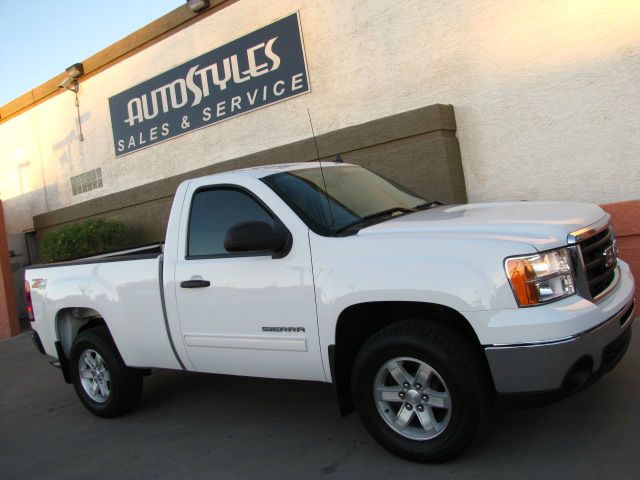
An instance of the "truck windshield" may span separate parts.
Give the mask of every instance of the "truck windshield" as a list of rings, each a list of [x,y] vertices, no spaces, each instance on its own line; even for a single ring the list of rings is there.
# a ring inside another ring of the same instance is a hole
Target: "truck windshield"
[[[261,179],[288,204],[314,232],[324,235],[332,235],[354,233],[359,229],[394,216],[415,211],[430,206],[430,203],[372,172],[361,167],[350,165],[331,165],[323,168],[323,173],[318,166],[274,174]]]

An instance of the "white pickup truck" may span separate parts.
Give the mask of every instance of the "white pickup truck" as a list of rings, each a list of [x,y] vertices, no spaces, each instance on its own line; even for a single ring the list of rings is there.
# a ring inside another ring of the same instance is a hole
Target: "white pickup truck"
[[[335,162],[267,166],[208,176],[181,183],[175,196],[164,245],[75,261],[32,267],[27,271],[25,285],[34,340],[41,351],[57,358],[67,381],[73,384],[83,404],[95,415],[110,417],[132,410],[141,396],[143,376],[156,368],[333,383],[343,415],[356,409],[365,427],[381,445],[398,455],[416,461],[436,462],[451,459],[468,446],[486,420],[494,399],[545,393],[563,395],[577,391],[617,365],[629,346],[634,315],[634,282],[627,264],[618,259],[610,218],[598,206],[580,203],[527,202],[445,205],[419,198],[364,168]]]

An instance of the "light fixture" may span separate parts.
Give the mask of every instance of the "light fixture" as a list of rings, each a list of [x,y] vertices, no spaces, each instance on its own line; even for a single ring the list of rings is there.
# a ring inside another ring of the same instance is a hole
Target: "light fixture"
[[[76,79],[80,77],[84,74],[83,64],[81,63],[76,63],[65,69],[67,75],[71,78]]]
[[[207,0],[187,0],[187,3],[191,11],[195,13],[198,13],[208,8],[209,6],[209,1]]]
[[[84,141],[82,130],[81,119],[79,111],[79,101],[78,99],[79,83],[77,79],[83,75],[84,71],[82,63],[76,63],[65,69],[67,77],[62,80],[58,86],[61,89],[65,89],[75,93],[75,103],[77,114],[79,129],[79,140]]]

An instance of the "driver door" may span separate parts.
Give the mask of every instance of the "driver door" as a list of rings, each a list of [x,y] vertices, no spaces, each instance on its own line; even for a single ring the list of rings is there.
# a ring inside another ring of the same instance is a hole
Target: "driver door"
[[[189,358],[197,371],[252,376],[316,380],[325,380],[319,348],[311,259],[307,228],[301,221],[285,225],[292,235],[291,250],[282,258],[273,258],[273,253],[264,251],[233,253],[224,248],[224,237],[232,226],[249,221],[280,222],[271,208],[248,189],[238,185],[208,185],[199,187],[195,184],[185,198],[191,198],[190,206],[185,205],[182,216],[186,228],[180,228],[186,235],[180,243],[175,269],[174,285],[183,343]],[[283,203],[277,208],[286,208]]]

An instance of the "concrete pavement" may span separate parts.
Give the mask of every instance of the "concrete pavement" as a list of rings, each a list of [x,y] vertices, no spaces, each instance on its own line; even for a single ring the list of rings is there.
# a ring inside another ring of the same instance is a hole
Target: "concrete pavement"
[[[455,462],[434,466],[409,463],[386,452],[369,437],[354,414],[344,419],[339,417],[330,386],[313,383],[240,378],[163,371],[146,378],[143,399],[137,410],[122,418],[107,420],[92,416],[80,404],[71,385],[64,384],[60,371],[48,365],[46,358],[37,352],[25,334],[13,339],[0,341],[0,479],[145,479],[150,478],[193,479],[380,479],[399,478],[514,479],[640,479],[640,335],[636,334],[628,352],[616,369],[586,390],[562,402],[541,408],[497,412],[489,430],[467,453]]]

